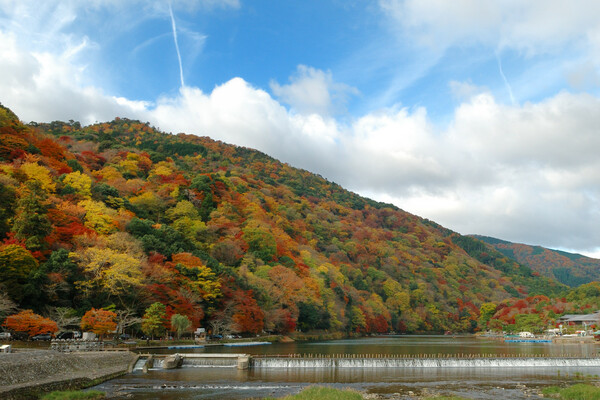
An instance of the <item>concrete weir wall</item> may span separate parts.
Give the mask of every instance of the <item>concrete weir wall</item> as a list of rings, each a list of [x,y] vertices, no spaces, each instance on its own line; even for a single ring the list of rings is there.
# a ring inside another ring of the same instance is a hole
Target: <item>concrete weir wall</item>
[[[0,399],[35,399],[39,393],[55,390],[77,389],[94,385],[117,376],[123,375],[132,369],[133,365],[137,359],[137,355],[130,352],[91,352],[66,354],[53,351],[33,351],[29,352],[20,352],[0,355]]]

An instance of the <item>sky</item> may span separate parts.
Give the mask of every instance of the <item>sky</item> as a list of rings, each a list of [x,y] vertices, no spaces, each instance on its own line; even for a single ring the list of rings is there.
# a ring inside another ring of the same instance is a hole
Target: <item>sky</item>
[[[572,251],[600,259],[600,3],[596,0],[453,0],[252,0],[0,0],[0,101],[25,121],[77,120],[87,124],[125,117],[148,122],[166,132],[195,134],[260,150],[293,166],[309,170],[362,195],[392,204],[463,234],[481,234],[510,241]]]

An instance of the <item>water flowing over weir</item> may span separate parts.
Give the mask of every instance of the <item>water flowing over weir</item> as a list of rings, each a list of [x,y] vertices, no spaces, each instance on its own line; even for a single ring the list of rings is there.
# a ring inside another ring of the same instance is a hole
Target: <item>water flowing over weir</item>
[[[138,358],[132,370],[134,371],[138,370],[142,370],[147,360],[147,358]]]
[[[180,354],[183,359],[182,368],[216,367],[245,369],[249,368],[258,369],[329,369],[346,368],[351,369],[394,368],[398,369],[423,368],[496,368],[552,367],[561,368],[584,367],[600,367],[600,357],[570,356],[551,357],[480,355],[461,354],[457,355],[425,355],[419,356],[397,355],[345,355],[341,354],[324,356],[312,355],[305,356],[297,355],[279,355],[251,356],[244,354]],[[161,356],[153,356],[151,368],[162,368],[163,362]],[[133,370],[141,370],[145,364],[147,357],[140,357]]]
[[[226,367],[237,368],[237,359],[230,358],[228,359],[206,358],[184,358],[184,362],[182,367]]]
[[[552,358],[530,357],[495,358],[375,358],[279,358],[262,357],[252,359],[251,367],[262,368],[290,369],[297,368],[494,368],[527,367],[600,367],[600,358]]]

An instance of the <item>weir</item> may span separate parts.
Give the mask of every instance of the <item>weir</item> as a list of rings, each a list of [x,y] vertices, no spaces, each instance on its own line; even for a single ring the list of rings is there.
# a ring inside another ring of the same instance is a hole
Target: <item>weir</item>
[[[283,368],[287,369],[298,368],[492,368],[545,367],[600,367],[600,359],[596,358],[545,358],[539,357],[503,358],[386,358],[265,358],[252,358],[252,368]]]
[[[184,354],[176,353],[183,358],[182,367],[228,367],[242,369],[247,369],[249,365],[250,356],[246,354],[221,354],[217,353],[189,354]],[[170,355],[165,354],[151,354],[146,355],[141,355],[135,365],[134,370],[141,370],[155,368],[163,368],[165,358]]]
[[[388,355],[360,355],[356,354],[316,355],[312,354],[303,356],[298,354],[280,355],[252,356],[245,354],[233,354],[203,353],[201,354],[179,354],[183,359],[182,367],[225,367],[241,369],[256,368],[289,369],[314,368],[326,368],[330,369],[341,368],[475,368],[505,368],[546,367],[568,368],[573,367],[600,367],[600,358],[564,355],[555,357],[523,355],[503,355],[491,354],[487,355],[457,354]],[[168,355],[141,355],[134,369],[163,368],[163,359]]]

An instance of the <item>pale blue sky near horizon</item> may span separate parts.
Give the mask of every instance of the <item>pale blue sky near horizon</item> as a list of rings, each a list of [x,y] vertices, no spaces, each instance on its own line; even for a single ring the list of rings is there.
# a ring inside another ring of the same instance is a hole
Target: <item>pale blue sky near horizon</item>
[[[597,172],[600,160],[596,153],[600,145],[600,3],[590,0],[575,3],[563,1],[465,0],[294,1],[196,0],[46,0],[0,0],[0,101],[26,121],[77,120],[87,124],[120,116],[145,120],[168,132],[184,131],[258,149],[292,165],[308,169],[361,194],[390,203],[465,234],[474,233],[514,241],[600,256],[600,183]]]

